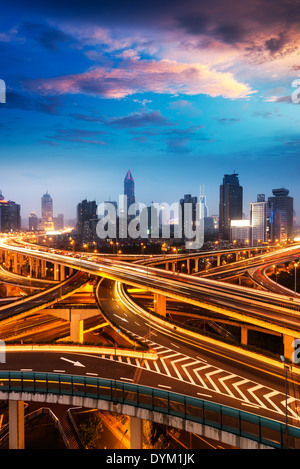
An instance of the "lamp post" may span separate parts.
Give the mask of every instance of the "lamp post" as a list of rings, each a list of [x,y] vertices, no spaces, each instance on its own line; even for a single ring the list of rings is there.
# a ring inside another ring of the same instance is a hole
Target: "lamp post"
[[[115,396],[114,402],[115,406],[117,403],[117,395],[116,378],[116,343],[117,337],[120,331],[120,330],[119,328],[115,337],[114,343],[115,353],[114,357],[115,365],[114,369],[115,371]]]
[[[286,421],[285,425],[286,443],[286,448],[288,448],[288,431],[287,433],[288,428],[287,405],[287,369],[285,361],[285,358],[282,354],[280,357],[283,363],[285,372],[285,385],[286,403]]]
[[[294,287],[295,293],[297,293],[297,268],[299,264],[299,261],[298,263],[294,262],[295,275],[295,279],[293,280],[295,280]]]

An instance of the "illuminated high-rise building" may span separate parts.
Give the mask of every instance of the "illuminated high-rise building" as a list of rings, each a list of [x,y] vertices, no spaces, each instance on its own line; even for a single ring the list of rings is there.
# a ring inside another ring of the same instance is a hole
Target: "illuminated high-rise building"
[[[282,188],[272,190],[273,196],[268,198],[268,231],[269,239],[273,242],[277,240],[279,242],[286,241],[292,238],[293,234],[293,198],[289,196],[289,190]]]
[[[251,243],[253,247],[267,241],[267,203],[265,200],[265,195],[260,193],[257,197],[257,201],[250,204],[250,213],[251,235]]]
[[[219,238],[225,240],[230,240],[231,220],[241,220],[243,217],[243,187],[239,183],[238,174],[235,173],[230,175],[224,175],[223,182],[220,186],[219,213]]]
[[[124,195],[127,199],[127,206],[128,208],[131,204],[135,203],[135,185],[134,180],[130,171],[129,169],[124,180]]]
[[[54,229],[53,216],[53,201],[50,195],[46,192],[47,193],[43,195],[41,199],[41,210],[42,226],[44,230],[49,231],[50,231]]]
[[[19,231],[21,228],[20,205],[10,200],[6,200],[1,191],[0,196],[0,232],[12,232]]]

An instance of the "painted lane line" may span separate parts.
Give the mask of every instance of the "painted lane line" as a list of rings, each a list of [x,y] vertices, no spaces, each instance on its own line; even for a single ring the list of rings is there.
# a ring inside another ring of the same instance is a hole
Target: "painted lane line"
[[[125,377],[120,377],[120,380],[135,381],[133,379]]]
[[[65,373],[65,370],[54,369],[53,372],[61,373]]]
[[[202,393],[198,393],[196,394],[200,396],[212,398],[212,395],[210,395]]]
[[[87,372],[86,374],[92,376],[98,376],[98,374],[96,373]]]
[[[260,406],[255,404],[250,403],[242,402],[242,405],[251,407],[256,408],[260,408]]]
[[[168,389],[173,389],[171,388],[173,387],[169,386],[158,384],[159,387],[167,388]]]
[[[120,319],[125,322],[128,322],[127,319],[123,318],[120,316],[114,313],[114,316],[118,317]]]

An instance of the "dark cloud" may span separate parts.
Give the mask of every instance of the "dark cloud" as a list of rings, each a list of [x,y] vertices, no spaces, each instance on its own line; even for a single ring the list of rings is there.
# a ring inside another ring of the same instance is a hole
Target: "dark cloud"
[[[59,114],[59,109],[62,104],[61,98],[54,96],[42,97],[38,97],[30,95],[29,94],[25,95],[15,91],[7,90],[6,95],[6,102],[3,106],[3,109],[18,109],[26,111],[37,111],[43,113],[54,115]]]
[[[272,53],[275,53],[280,51],[285,45],[287,41],[286,33],[282,32],[276,37],[273,37],[267,40],[265,43],[266,48]]]
[[[230,125],[240,122],[240,119],[234,118],[228,118],[224,117],[222,118],[216,118],[215,120],[219,122],[221,124],[226,125]]]
[[[23,22],[20,29],[19,33],[25,35],[30,38],[35,40],[42,46],[49,50],[58,50],[60,46],[73,40],[73,38],[59,29],[45,24],[32,23],[28,22]]]
[[[107,124],[121,128],[142,127],[152,125],[171,125],[166,118],[162,116],[160,111],[154,111],[152,112],[146,112],[134,113],[124,117],[119,117],[111,119]]]
[[[74,128],[76,129],[60,129],[53,135],[48,135],[47,137],[49,140],[49,144],[60,141],[67,142],[79,143],[92,144],[97,144],[104,145],[105,143],[103,140],[99,140],[99,137],[106,133],[102,131],[87,130]],[[44,140],[43,143],[47,142],[47,140]]]

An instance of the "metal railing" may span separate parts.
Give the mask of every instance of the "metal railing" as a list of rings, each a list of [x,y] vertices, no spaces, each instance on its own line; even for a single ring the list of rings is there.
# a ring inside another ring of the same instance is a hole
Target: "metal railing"
[[[262,417],[243,411],[207,401],[163,390],[155,389],[150,387],[106,379],[52,373],[24,372],[0,371],[0,392],[18,392],[65,395],[104,400],[116,403],[129,405],[177,417],[225,431],[257,442],[275,448],[300,448],[300,428],[288,426],[280,422]]]

